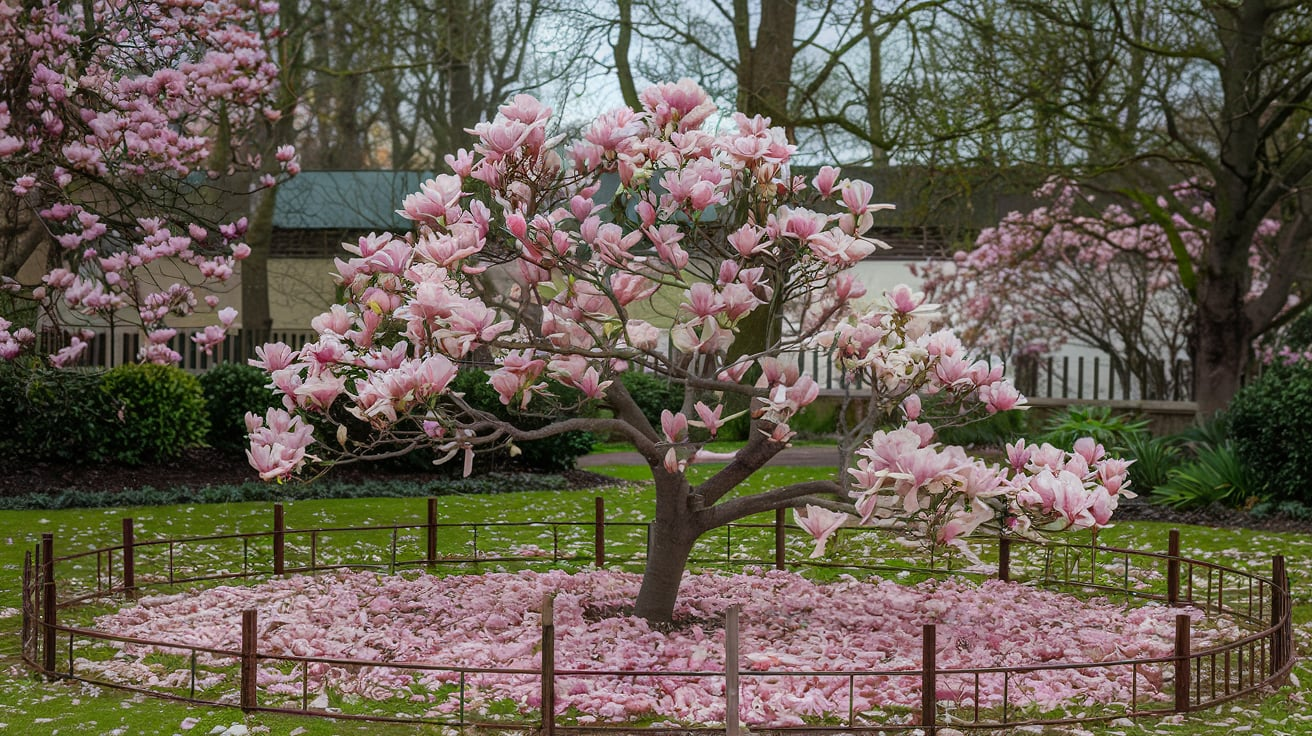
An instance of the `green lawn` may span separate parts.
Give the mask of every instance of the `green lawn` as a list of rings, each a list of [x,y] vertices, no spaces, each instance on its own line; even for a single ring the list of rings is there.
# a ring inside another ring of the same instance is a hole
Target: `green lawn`
[[[319,735],[357,733],[382,734],[439,733],[439,728],[334,722],[317,718],[243,714],[235,709],[201,708],[62,682],[48,683],[27,673],[18,662],[19,582],[23,553],[34,546],[44,531],[55,534],[57,556],[118,542],[123,515],[136,519],[136,539],[268,530],[273,517],[268,503],[0,513],[0,563],[5,581],[0,588],[0,734],[163,734],[206,734],[242,723],[254,733]],[[602,491],[532,492],[484,496],[451,496],[439,498],[439,522],[559,520],[590,521],[595,495],[605,496],[608,521],[646,521],[651,507],[650,494],[641,486],[623,486]],[[1184,718],[1093,727],[1093,734],[1150,734],[1311,733],[1312,668],[1301,662],[1294,672],[1299,681],[1261,699],[1243,701]],[[1312,536],[1183,527],[1183,555],[1267,573],[1272,553],[1288,557],[1301,651],[1312,641]],[[286,520],[288,528],[423,522],[426,507],[422,499],[357,499],[287,503]],[[1103,532],[1099,540],[1111,545],[1165,551],[1167,526],[1149,523],[1124,523]],[[817,468],[768,468],[753,483],[785,483],[825,474]],[[617,477],[640,480],[647,476],[647,468],[598,468]],[[638,549],[639,535],[608,543],[612,556]],[[799,559],[810,549],[807,540],[796,534],[789,537],[789,557]],[[564,548],[590,553],[590,542],[569,537],[560,542]],[[733,546],[749,552],[764,545],[764,540],[737,540]],[[552,541],[539,530],[534,537],[508,542],[532,541],[547,549]],[[722,553],[724,540],[708,539],[705,554]],[[443,539],[443,547],[464,545],[465,539]],[[297,549],[297,541],[288,539],[289,549]]]
[[[634,451],[634,446],[629,442],[606,442],[594,444],[591,454],[609,454]],[[715,440],[703,443],[702,448],[710,452],[732,452],[740,449],[744,442],[731,440]],[[789,446],[803,447],[816,446],[833,447],[836,443],[831,439],[799,439],[795,438],[789,441]]]

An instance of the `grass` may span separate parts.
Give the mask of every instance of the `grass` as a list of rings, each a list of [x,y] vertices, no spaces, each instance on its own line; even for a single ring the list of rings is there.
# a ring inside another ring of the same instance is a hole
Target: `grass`
[[[591,454],[610,454],[635,451],[631,442],[607,442],[594,444]],[[702,448],[710,452],[732,452],[742,448],[744,442],[732,440],[715,440],[703,443]],[[788,445],[801,447],[818,446],[834,447],[834,439],[805,439],[793,438]]]
[[[319,735],[360,733],[389,735],[441,732],[437,727],[374,724],[266,714],[245,715],[236,709],[196,707],[72,683],[48,683],[29,674],[18,662],[18,586],[23,554],[35,545],[44,531],[55,534],[57,555],[117,543],[123,515],[134,517],[138,542],[152,538],[268,530],[273,516],[268,503],[221,504],[48,511],[0,512],[0,666],[0,734],[112,734],[122,736],[219,733],[236,723],[246,725],[253,733]],[[1087,731],[1100,736],[1124,734],[1197,734],[1219,736],[1245,731],[1266,734],[1312,734],[1312,716],[1305,715],[1312,695],[1312,667],[1301,661],[1294,672],[1297,682],[1261,698],[1245,700],[1186,717],[1090,727]],[[651,495],[639,485],[596,491],[535,491],[487,496],[450,496],[439,499],[439,522],[561,520],[590,521],[594,495],[605,497],[608,522],[648,520]],[[1183,555],[1267,573],[1272,554],[1285,554],[1289,564],[1300,650],[1306,650],[1312,629],[1312,536],[1182,526]],[[302,500],[285,504],[288,528],[423,522],[425,507],[421,499]],[[1102,532],[1099,540],[1110,545],[1165,551],[1168,525],[1137,522],[1120,524]],[[767,468],[742,492],[824,475],[819,468]],[[238,545],[199,551],[194,564],[213,564],[210,555],[241,557]],[[596,469],[622,479],[649,479],[647,468],[612,467]],[[503,538],[500,543],[535,543],[549,550],[550,532],[537,529],[524,538]],[[635,531],[629,538],[608,542],[612,555],[638,549],[642,536]],[[330,540],[320,539],[320,550],[341,549],[345,555],[362,538]],[[790,558],[802,558],[810,547],[800,535],[789,536]],[[468,540],[447,537],[440,548],[449,554],[459,553]],[[590,551],[590,541],[567,537],[558,541],[571,550]],[[753,553],[762,542],[735,538],[734,552]],[[723,554],[723,538],[712,537],[703,552]],[[289,536],[289,556],[306,553],[302,540]],[[700,475],[714,470],[714,466],[697,466],[691,471]],[[268,553],[252,548],[252,558]],[[417,537],[400,541],[415,546]]]

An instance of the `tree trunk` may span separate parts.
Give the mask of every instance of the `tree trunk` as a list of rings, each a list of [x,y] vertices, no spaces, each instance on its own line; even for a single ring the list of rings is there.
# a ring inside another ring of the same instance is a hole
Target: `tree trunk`
[[[656,511],[651,527],[645,570],[633,614],[653,623],[670,623],[685,568],[693,545],[702,532],[695,522],[695,512],[688,507],[689,487],[685,476],[666,473],[662,467],[652,467],[656,490]]]
[[[737,28],[739,57],[737,75],[738,109],[746,115],[760,114],[772,118],[772,123],[785,127],[792,140],[793,131],[788,109],[788,99],[792,81],[792,69],[795,53],[795,36],[797,12],[796,0],[763,0],[754,46],[744,31],[749,22],[747,3],[735,3],[735,24]]]
[[[629,58],[632,33],[632,0],[618,0],[619,21],[616,41],[612,46],[615,63],[615,69],[623,100],[626,105],[635,110],[639,110],[641,106]]]
[[[1225,408],[1239,389],[1248,364],[1249,339],[1245,331],[1237,324],[1239,318],[1225,319],[1208,319],[1200,316],[1198,320],[1200,349],[1196,358],[1194,371],[1195,395],[1200,416],[1208,419]]]
[[[38,205],[34,202],[26,202],[8,191],[0,191],[0,276],[16,278],[21,268],[43,243],[47,241],[47,232],[42,222],[34,213]]]
[[[1204,264],[1198,285],[1196,322],[1198,345],[1194,371],[1195,395],[1201,417],[1207,418],[1224,409],[1240,387],[1248,364],[1250,347],[1255,331],[1244,309],[1244,298],[1249,280],[1247,276],[1247,249],[1215,242],[1226,236],[1221,232],[1214,231],[1214,240],[1204,257],[1210,261]],[[1223,212],[1218,210],[1217,229],[1221,229]]]
[[[635,607],[634,614],[652,623],[670,623],[673,619],[673,612],[682,579],[690,553],[697,536],[685,519],[674,517],[662,518],[660,513],[652,523],[646,565]]]
[[[271,247],[273,218],[278,192],[277,187],[257,193],[258,201],[248,228],[246,241],[251,248],[249,256],[240,262],[241,292],[241,319],[243,331],[254,332],[257,342],[265,341],[272,326],[272,321],[269,292],[268,266]]]
[[[862,30],[867,39],[869,54],[869,66],[867,72],[866,127],[868,132],[871,155],[871,167],[885,167],[889,164],[884,123],[885,109],[885,89],[883,84],[882,53],[886,32],[877,33],[874,21],[874,3],[869,1],[862,5],[861,12]]]

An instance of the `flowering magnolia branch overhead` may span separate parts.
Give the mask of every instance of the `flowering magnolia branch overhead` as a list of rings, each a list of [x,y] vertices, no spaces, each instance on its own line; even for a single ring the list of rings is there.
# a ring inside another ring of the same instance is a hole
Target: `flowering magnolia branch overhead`
[[[41,328],[73,327],[70,342],[48,359],[58,367],[75,361],[99,328],[125,323],[145,330],[147,341],[139,360],[174,364],[181,358],[167,345],[177,332],[166,325],[167,318],[219,307],[217,297],[198,298],[195,287],[225,283],[251,248],[242,242],[247,220],[199,225],[200,212],[216,213],[216,180],[241,169],[258,169],[260,161],[249,145],[249,132],[257,123],[277,117],[272,101],[278,74],[265,46],[279,31],[271,26],[278,4],[220,0],[199,4],[175,0],[130,3],[6,4],[0,7],[0,68],[5,68],[0,117],[0,238],[15,262],[6,259],[1,287],[38,308]],[[0,358],[11,359],[36,343],[33,330],[0,317]],[[14,277],[20,266],[43,246],[54,251],[48,260],[60,263],[35,283],[22,285]],[[237,315],[221,309],[216,323],[192,336],[206,351],[223,339]],[[300,167],[290,146],[274,152],[282,174],[294,175]],[[267,174],[257,186],[273,186],[277,178]]]

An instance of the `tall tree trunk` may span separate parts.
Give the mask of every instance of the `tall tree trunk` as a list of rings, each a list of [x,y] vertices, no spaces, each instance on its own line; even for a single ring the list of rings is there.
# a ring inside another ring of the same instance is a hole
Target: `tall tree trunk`
[[[246,236],[252,253],[240,263],[241,289],[241,319],[243,330],[254,330],[258,339],[264,339],[272,327],[272,313],[269,298],[268,264],[270,259],[273,222],[277,199],[277,187],[258,192]],[[273,152],[281,145],[296,143],[295,116],[297,103],[307,70],[303,57],[304,49],[303,38],[283,36],[278,43],[279,78],[280,82],[277,107],[282,116],[266,128],[263,173],[277,174],[278,166]],[[280,6],[280,21],[283,28],[304,29],[303,16],[297,3],[287,2]]]
[[[758,114],[772,118],[773,124],[785,126],[789,139],[793,139],[793,130],[788,118],[788,101],[792,80],[791,74],[794,57],[797,9],[796,0],[762,0],[759,20],[754,46],[750,37],[750,18],[746,0],[734,0],[734,26],[738,57],[737,80],[738,109],[748,116]],[[772,304],[757,309],[743,319],[728,358],[730,362],[742,356],[761,352],[780,331],[782,312]],[[766,277],[775,287],[776,301],[780,293],[785,273],[791,264],[785,263],[767,270]],[[735,412],[743,408],[736,397],[731,397],[728,409]]]
[[[1223,289],[1213,289],[1204,294],[1201,289],[1197,321],[1199,345],[1194,364],[1195,399],[1201,416],[1210,417],[1224,409],[1239,389],[1248,366],[1250,346],[1252,337],[1250,327],[1241,308],[1235,308],[1232,298],[1227,297]]]
[[[447,149],[438,153],[454,152],[460,147],[456,144],[466,136],[464,129],[471,129],[479,122],[480,114],[473,78],[473,65],[476,42],[459,34],[452,34],[460,37],[450,48],[450,64],[448,72],[449,86],[449,119]],[[473,12],[466,0],[456,0],[450,3],[450,16],[458,22],[458,27],[471,28],[482,24],[471,16]]]
[[[241,313],[242,330],[256,334],[256,340],[262,342],[267,339],[272,326],[272,317],[269,296],[268,266],[270,257],[273,223],[278,191],[276,187],[259,192],[256,196],[258,200],[248,227],[246,240],[252,251],[240,264],[242,308]]]
[[[612,47],[617,78],[625,105],[635,110],[639,110],[641,106],[629,57],[633,27],[632,20],[632,0],[617,0],[619,15],[617,38]]]
[[[792,126],[789,120],[788,100],[792,81],[792,68],[794,60],[797,11],[797,0],[762,0],[755,42],[751,43],[748,30],[750,22],[746,0],[737,0],[734,5],[735,16],[734,21],[739,56],[737,74],[738,109],[746,115],[760,114],[771,118],[775,124],[784,126],[792,139]]]
[[[1260,132],[1259,103],[1258,73],[1262,68],[1262,40],[1268,15],[1265,1],[1246,0],[1231,13],[1214,10],[1226,65],[1221,69],[1222,93],[1219,165],[1213,168],[1215,213],[1209,241],[1202,255],[1197,284],[1197,333],[1199,341],[1195,372],[1195,385],[1200,414],[1206,418],[1223,409],[1239,388],[1248,363],[1251,341],[1258,332],[1245,310],[1245,298],[1253,280],[1248,255],[1258,219],[1266,212],[1252,212],[1263,142]]]
[[[882,51],[883,43],[886,37],[886,32],[876,32],[874,20],[874,5],[872,0],[868,0],[862,5],[861,12],[862,32],[867,38],[869,61],[867,80],[866,127],[868,132],[871,155],[871,166],[876,167],[885,167],[889,164],[884,123],[884,104],[885,98],[883,80]]]

